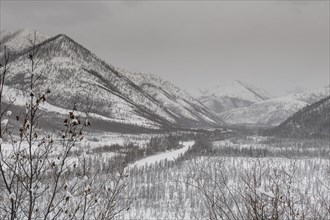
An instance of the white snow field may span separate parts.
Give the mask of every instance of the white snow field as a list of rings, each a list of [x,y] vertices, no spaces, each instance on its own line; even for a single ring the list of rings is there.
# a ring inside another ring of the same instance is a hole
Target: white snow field
[[[183,147],[179,149],[166,152],[151,156],[147,157],[137,161],[130,165],[130,167],[141,167],[147,165],[154,164],[163,160],[173,161],[179,157],[179,156],[184,154],[190,147],[194,145],[195,141],[186,141],[181,143]]]

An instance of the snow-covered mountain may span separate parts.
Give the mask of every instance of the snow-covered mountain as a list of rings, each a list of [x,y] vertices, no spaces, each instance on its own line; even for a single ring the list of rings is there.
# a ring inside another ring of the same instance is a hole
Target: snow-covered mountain
[[[269,130],[266,133],[274,135],[291,136],[301,136],[305,137],[312,136],[330,136],[330,96],[329,96],[321,100],[305,107],[286,120],[277,127]]]
[[[217,86],[213,89],[205,93],[198,98],[201,102],[209,108],[213,110],[214,112],[219,113],[233,109],[248,106],[254,103],[268,99],[270,96],[266,91],[238,80],[222,84]]]
[[[134,73],[124,72],[125,76],[129,78],[148,94],[160,103],[175,116],[180,123],[188,123],[187,119],[195,121],[205,121],[211,123],[222,123],[217,116],[212,113],[203,105],[195,99],[189,94],[171,83],[163,80],[159,77],[155,75],[151,74],[139,73]]]
[[[220,114],[221,119],[230,124],[239,125],[237,124],[248,125],[273,126],[278,125],[292,115],[302,108],[319,100],[328,96],[329,94],[329,88],[323,88],[315,90],[308,90],[301,93],[297,93],[275,98],[269,99],[264,101],[258,102],[246,107],[234,109]]]
[[[151,128],[179,128],[202,127],[212,127],[224,124],[212,112],[207,110],[203,105],[170,83],[157,78],[151,75],[139,74],[135,74],[122,71],[115,67],[106,63],[81,45],[65,35],[61,34],[54,37],[49,38],[38,45],[38,51],[37,58],[39,61],[39,65],[36,71],[41,77],[39,82],[38,89],[50,89],[52,92],[49,98],[49,104],[62,109],[71,109],[75,103],[82,103],[79,110],[86,111],[91,106],[91,112],[98,115],[117,122]],[[13,88],[28,91],[27,82],[29,75],[25,72],[29,65],[29,61],[27,58],[28,51],[23,51],[12,61],[10,74],[8,76],[7,85]]]

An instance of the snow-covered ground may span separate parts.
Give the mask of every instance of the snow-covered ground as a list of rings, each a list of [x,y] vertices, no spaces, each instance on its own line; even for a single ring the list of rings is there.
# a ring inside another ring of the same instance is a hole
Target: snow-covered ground
[[[186,141],[181,143],[183,147],[179,149],[166,152],[151,156],[147,157],[137,161],[130,165],[130,167],[141,167],[145,165],[149,165],[164,160],[173,161],[179,157],[179,156],[184,154],[190,147],[194,145],[195,142],[193,141]]]
[[[209,190],[210,193],[216,192],[218,193],[222,192],[231,209],[237,211],[235,204],[231,196],[237,199],[238,205],[243,213],[245,213],[244,200],[242,197],[247,189],[245,180],[250,177],[255,172],[262,171],[261,182],[255,189],[256,193],[260,194],[264,194],[269,197],[278,195],[272,186],[272,177],[275,175],[281,175],[278,179],[281,193],[292,193],[289,195],[301,202],[301,206],[296,204],[295,208],[308,216],[314,216],[309,210],[318,206],[319,202],[329,202],[328,189],[323,186],[328,186],[330,182],[329,175],[325,174],[329,171],[329,159],[309,158],[298,159],[278,158],[225,157],[218,157],[199,157],[179,163],[173,166],[161,165],[156,166],[142,167],[138,170],[132,169],[130,175],[131,180],[126,190],[131,196],[135,198],[129,210],[121,213],[118,219],[142,220],[147,219],[161,220],[176,219],[188,220],[193,219],[209,219],[208,204],[202,192],[195,185],[203,178],[205,190]],[[230,194],[222,183],[224,180],[232,194]],[[218,185],[209,178],[214,178],[218,181]],[[322,201],[320,195],[324,195],[324,201]],[[323,212],[324,209],[319,208],[318,211]],[[292,177],[292,183],[287,179]],[[282,183],[280,178],[284,178]]]

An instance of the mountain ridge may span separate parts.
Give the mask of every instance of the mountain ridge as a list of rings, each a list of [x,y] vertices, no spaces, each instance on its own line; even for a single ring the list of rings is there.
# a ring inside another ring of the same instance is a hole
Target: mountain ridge
[[[269,98],[269,96],[267,92],[261,89],[256,88],[256,87],[243,82],[239,80],[236,80],[231,82],[227,82],[217,86],[211,90],[205,91],[203,95],[198,97],[199,101],[219,115],[223,112],[238,108],[243,107],[249,106],[256,102],[263,101]]]
[[[303,108],[287,119],[278,126],[274,128],[270,129],[265,132],[267,134],[284,136],[303,137],[330,137],[330,93],[329,96],[322,99],[310,105],[308,105]]]
[[[315,102],[320,99],[327,97],[329,94],[329,88],[325,87],[327,88],[323,88],[312,90],[308,90],[304,92],[278,97],[255,103],[247,107],[239,108],[224,112],[219,115],[224,121],[230,124],[251,125],[257,125],[270,127],[279,125],[282,122],[304,107]]]
[[[189,107],[181,107],[181,109],[188,108],[190,112],[196,116],[195,118],[185,118],[185,115],[176,115],[167,109],[165,104],[158,100],[133,82],[128,76],[120,72],[113,66],[108,64],[86,48],[64,34],[59,34],[42,42],[36,46],[41,54],[37,58],[41,60],[40,74],[42,75],[42,81],[40,87],[44,88],[49,87],[60,95],[50,97],[50,102],[58,107],[66,108],[74,102],[74,98],[88,97],[88,91],[93,94],[93,104],[97,103],[96,107],[92,110],[107,116],[111,115],[114,117],[125,118],[132,121],[137,120],[142,124],[146,119],[149,124],[153,121],[156,127],[196,127],[204,126],[209,127],[219,126],[225,124],[205,108],[203,112],[197,112],[192,105]],[[13,87],[27,89],[23,87],[26,76],[24,72],[24,68],[27,64],[25,59],[30,50],[23,50],[12,61],[15,67],[12,74],[8,77],[9,79],[8,85]],[[106,106],[106,103],[114,105],[114,107]],[[71,88],[75,92],[70,92]]]

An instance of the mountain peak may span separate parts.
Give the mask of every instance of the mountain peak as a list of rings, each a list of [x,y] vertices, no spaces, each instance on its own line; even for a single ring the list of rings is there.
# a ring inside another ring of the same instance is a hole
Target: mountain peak
[[[59,34],[53,37],[55,38],[53,39],[66,40],[76,43],[77,44],[79,44],[72,39],[72,38],[65,34],[61,33],[62,34]]]
[[[267,92],[262,89],[256,87],[247,83],[243,82],[240,80],[231,81],[223,82],[217,86],[210,90],[205,92],[198,98],[202,103],[212,110],[217,113],[222,113],[222,112],[231,110],[236,108],[245,107],[257,102],[264,101],[270,97]]]

